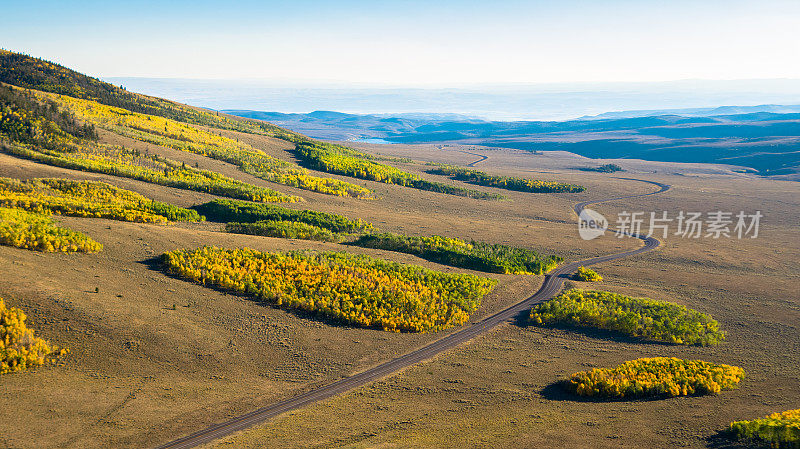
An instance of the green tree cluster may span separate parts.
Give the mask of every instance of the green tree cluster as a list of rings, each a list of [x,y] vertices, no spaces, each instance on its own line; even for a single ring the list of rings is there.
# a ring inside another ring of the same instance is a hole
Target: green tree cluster
[[[763,418],[732,422],[729,427],[730,433],[737,439],[755,440],[769,443],[772,447],[779,448],[800,448],[800,409],[796,409],[772,414]]]
[[[687,345],[715,345],[725,339],[725,333],[720,331],[718,322],[708,315],[681,305],[645,298],[639,298],[603,291],[591,291],[572,289],[562,293],[550,300],[534,306],[530,313],[530,323],[543,326],[556,325],[604,329],[647,340]]]
[[[267,220],[251,223],[242,223],[230,222],[225,225],[226,232],[232,233],[282,238],[310,240],[315,241],[337,242],[341,240],[343,236],[321,227],[301,222],[291,221]]]
[[[429,169],[427,173],[442,175],[458,180],[481,186],[494,187],[508,190],[535,193],[573,193],[582,192],[587,189],[583,186],[559,182],[520,178],[516,177],[490,175],[482,171],[449,165],[438,165],[437,167]]]
[[[574,280],[585,282],[598,282],[602,281],[602,277],[598,273],[591,269],[582,266],[579,267],[574,276]]]
[[[27,315],[20,309],[15,307],[7,307],[4,300],[0,297],[0,374],[24,371],[31,368],[44,365],[48,362],[55,362],[55,357],[65,355],[69,349],[59,350],[57,346],[52,346],[42,338],[35,336],[35,331],[26,326]]]
[[[382,233],[378,234],[364,234],[349,244],[360,247],[381,249],[412,254],[427,260],[446,265],[486,272],[508,274],[542,274],[556,267],[563,259],[556,255],[544,256],[530,249],[474,241],[468,242],[460,239],[437,236],[428,237],[420,236],[409,236],[392,233]]]
[[[261,221],[287,221],[304,223],[328,230],[335,233],[354,233],[371,232],[375,230],[373,225],[360,219],[353,220],[341,215],[308,210],[298,210],[271,204],[259,204],[248,202],[223,199],[213,200],[213,201],[192,207],[209,220],[219,222],[253,223]]]

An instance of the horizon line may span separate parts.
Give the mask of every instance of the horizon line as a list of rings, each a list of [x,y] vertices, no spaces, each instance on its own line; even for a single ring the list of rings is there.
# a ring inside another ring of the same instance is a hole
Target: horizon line
[[[96,76],[102,80],[122,80],[127,79],[161,81],[216,82],[231,82],[261,84],[265,87],[289,87],[296,86],[313,87],[317,86],[324,87],[336,86],[349,87],[365,87],[395,89],[454,89],[486,87],[541,87],[615,85],[662,85],[686,83],[728,83],[745,82],[749,83],[766,82],[800,82],[800,78],[781,77],[771,78],[732,78],[728,79],[712,78],[689,78],[658,80],[615,81],[551,81],[533,82],[499,81],[452,83],[448,84],[439,82],[406,84],[325,79],[254,78],[222,78],[142,76],[113,75],[115,76]]]

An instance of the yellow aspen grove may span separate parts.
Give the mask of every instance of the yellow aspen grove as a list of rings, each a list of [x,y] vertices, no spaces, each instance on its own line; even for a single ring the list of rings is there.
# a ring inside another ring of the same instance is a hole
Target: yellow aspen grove
[[[591,269],[582,266],[578,268],[578,269],[573,279],[580,281],[585,282],[598,282],[602,281],[602,277],[598,273]]]
[[[203,218],[195,211],[152,200],[134,192],[115,187],[104,182],[78,181],[63,179],[37,179],[21,181],[8,178],[0,178],[0,207],[18,208],[33,212],[85,217],[105,218],[132,222],[155,223],[166,223],[170,221],[199,221]]]
[[[163,255],[164,268],[167,273],[207,285],[243,293],[285,307],[305,310],[347,323],[397,332],[420,332],[437,331],[465,323],[480,304],[480,299],[496,285],[494,280],[471,275],[443,273],[411,265],[404,265],[364,256],[330,252],[286,252],[266,253],[245,248],[228,250],[211,247],[205,247],[196,250],[174,251]]]
[[[103,246],[82,233],[65,228],[56,225],[49,216],[17,209],[11,209],[0,207],[0,244],[14,247],[45,252],[63,252],[67,253],[78,252],[90,253],[102,251]]]
[[[305,169],[293,163],[275,158],[243,142],[225,137],[199,128],[164,117],[133,112],[122,108],[109,106],[93,101],[38,92],[41,99],[53,101],[62,108],[71,112],[81,119],[99,127],[133,139],[192,153],[198,154],[237,165],[243,171],[268,181],[326,194],[371,199],[371,191],[367,188],[336,179],[313,176]]]
[[[757,440],[770,443],[772,447],[787,448],[795,448],[800,447],[800,409],[796,409],[772,414],[766,417],[747,421],[740,421],[732,422],[729,427],[729,432],[737,439]]]
[[[131,178],[156,184],[235,198],[261,202],[298,202],[301,198],[233,179],[214,172],[191,167],[183,163],[119,146],[99,143],[94,125],[79,124],[74,113],[58,102],[68,97],[23,90],[9,86],[0,86],[0,138],[10,143],[0,146],[0,150],[11,155],[54,166]]]
[[[657,357],[655,358],[643,358],[626,362],[614,368],[602,368],[579,372],[572,375],[564,384],[566,390],[581,396],[620,398],[630,398],[654,396],[662,396],[667,397],[712,394],[737,388],[744,375],[744,371],[739,367],[696,360],[684,360],[676,358]]]
[[[0,374],[24,371],[30,368],[43,365],[48,361],[54,361],[54,357],[47,357],[53,355],[64,355],[69,351],[65,348],[60,350],[54,346],[50,346],[44,339],[34,336],[34,330],[27,328],[26,323],[27,316],[20,308],[8,308],[2,298],[0,298]]]

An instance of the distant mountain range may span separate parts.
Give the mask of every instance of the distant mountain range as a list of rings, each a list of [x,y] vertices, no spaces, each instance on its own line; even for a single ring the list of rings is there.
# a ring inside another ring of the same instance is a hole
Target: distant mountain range
[[[759,106],[731,106],[704,108],[611,112],[575,120],[557,121],[490,121],[454,114],[350,114],[327,111],[317,111],[306,114],[291,114],[242,110],[226,110],[222,112],[244,117],[264,120],[313,137],[330,140],[366,141],[380,143],[457,143],[512,148],[535,151],[562,150],[593,158],[632,158],[656,161],[716,163],[749,167],[766,176],[800,174],[800,105],[763,105]]]
[[[535,120],[571,120],[612,111],[675,110],[679,108],[706,108],[724,105],[800,104],[800,79],[718,80],[685,80],[666,82],[572,83],[475,85],[440,87],[414,87],[342,84],[305,84],[290,81],[274,82],[263,80],[223,80],[130,78],[109,78],[105,80],[125,87],[129,90],[178,101],[195,106],[219,110],[232,109],[305,113],[316,110],[339,111],[353,114],[442,113],[460,114],[496,121]]]
[[[782,114],[787,113],[800,113],[800,105],[781,105],[765,104],[767,105],[747,106],[724,106],[709,108],[656,109],[657,110],[636,110],[630,111],[608,112],[592,116],[585,116],[580,119],[597,119],[626,118],[667,115],[680,115],[686,117],[702,117],[743,114],[762,112],[769,112]]]

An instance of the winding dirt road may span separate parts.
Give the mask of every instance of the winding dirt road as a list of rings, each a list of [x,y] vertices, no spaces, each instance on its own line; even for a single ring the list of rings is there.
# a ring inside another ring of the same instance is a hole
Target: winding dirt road
[[[276,416],[334,396],[377,380],[453,348],[521,315],[527,313],[533,305],[547,300],[559,292],[566,277],[580,267],[627,257],[655,249],[660,245],[660,241],[652,237],[627,234],[643,241],[644,245],[636,249],[569,263],[552,270],[546,275],[542,285],[538,291],[527,299],[467,327],[446,336],[423,347],[359,373],[313,390],[258,409],[246,414],[212,426],[163,445],[158,449],[185,449],[201,445],[264,422]],[[616,178],[647,183],[658,186],[659,190],[647,194],[631,195],[607,199],[583,202],[574,206],[574,211],[578,215],[587,205],[616,200],[653,195],[667,191],[672,186],[652,181],[629,178]]]
[[[460,151],[463,153],[477,156],[481,159],[479,159],[470,163],[466,164],[467,167],[475,167],[476,165],[477,164],[482,162],[488,159],[488,156],[487,156],[480,154],[467,151]]]

